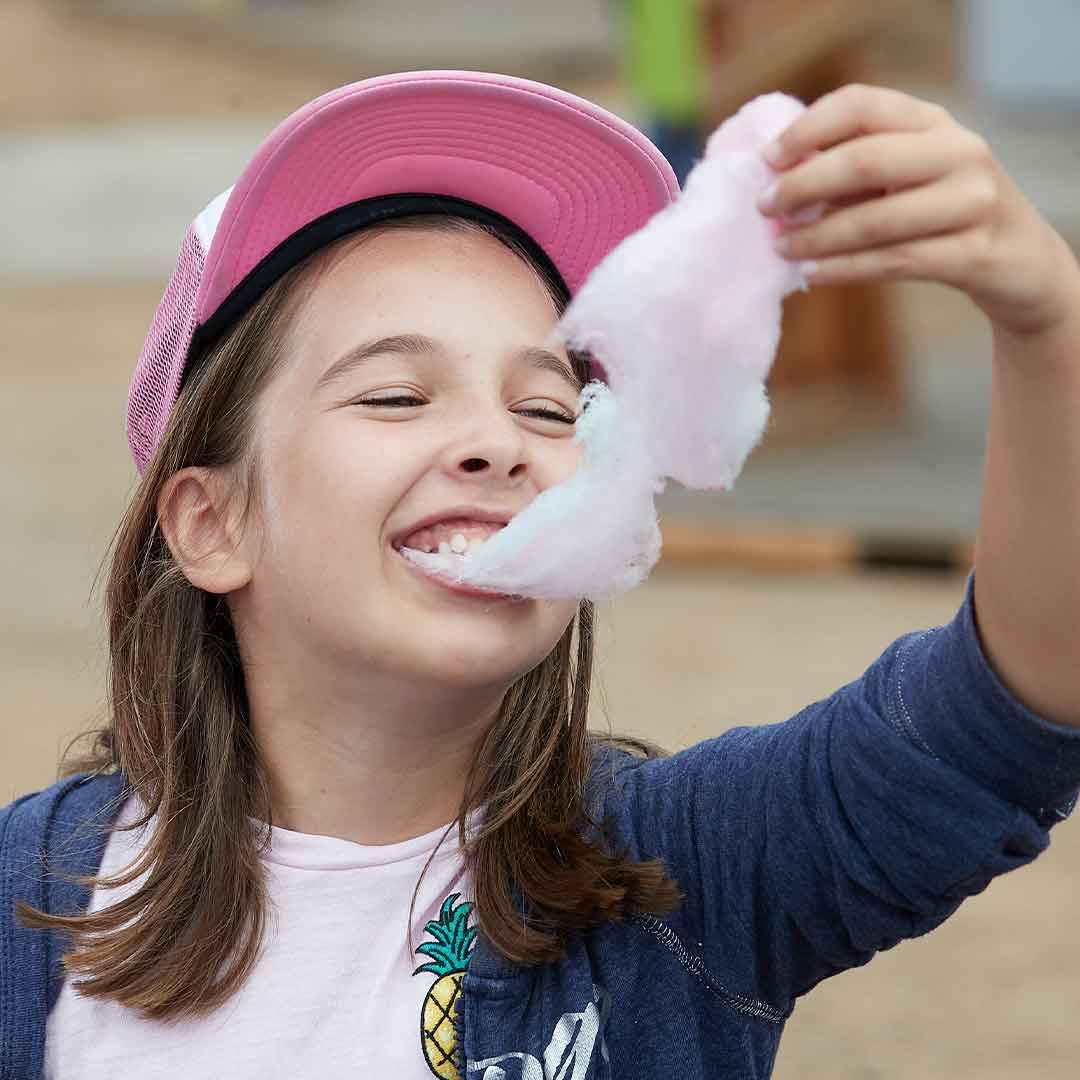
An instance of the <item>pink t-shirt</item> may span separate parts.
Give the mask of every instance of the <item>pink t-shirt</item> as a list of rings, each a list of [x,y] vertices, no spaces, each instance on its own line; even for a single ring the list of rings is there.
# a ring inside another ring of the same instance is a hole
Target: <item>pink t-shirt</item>
[[[113,1080],[120,1070],[135,1070],[142,1080],[188,1077],[264,1080],[268,1077],[316,1080],[344,1076],[388,1075],[403,1080],[456,1076],[452,1062],[455,1033],[449,1016],[473,945],[472,891],[461,860],[456,827],[447,835],[423,878],[414,913],[412,954],[405,943],[405,926],[415,881],[446,827],[396,844],[369,846],[334,837],[300,833],[273,826],[270,852],[264,857],[272,906],[260,957],[245,985],[210,1018],[169,1023],[150,1022],[116,1003],[84,998],[66,981],[47,1021],[45,1080]],[[103,857],[102,874],[130,866],[143,830],[110,834]],[[94,890],[89,910],[97,911],[135,890],[140,880],[117,890]],[[124,823],[134,822],[137,797],[130,798],[120,812]],[[474,811],[467,824],[471,831],[478,820]]]

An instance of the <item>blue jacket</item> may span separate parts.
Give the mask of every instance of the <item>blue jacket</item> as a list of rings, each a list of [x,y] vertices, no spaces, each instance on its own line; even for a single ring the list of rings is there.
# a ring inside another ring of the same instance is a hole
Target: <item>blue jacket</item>
[[[497,957],[479,936],[462,987],[456,1019],[459,1075],[465,1080],[590,1080],[678,1077],[684,1080],[768,1078],[783,1028],[798,998],[827,976],[867,963],[875,952],[935,929],[968,897],[984,890],[993,877],[1029,863],[1049,845],[1049,829],[1072,813],[1080,786],[1080,730],[1048,723],[1014,698],[989,667],[975,629],[972,571],[957,615],[945,626],[905,634],[890,645],[862,676],[784,722],[735,728],[663,759],[643,760],[619,750],[597,757],[589,789],[607,805],[617,836],[637,859],[661,856],[688,898],[673,914],[632,918],[581,934],[561,963],[520,970]],[[105,844],[74,827],[118,810],[123,776],[71,777],[13,802],[0,812],[0,1078],[34,1080],[41,1076],[46,1017],[60,990],[62,942],[15,924],[11,909],[17,897],[52,911],[85,910],[89,893],[43,878],[39,856],[82,873],[97,871]]]

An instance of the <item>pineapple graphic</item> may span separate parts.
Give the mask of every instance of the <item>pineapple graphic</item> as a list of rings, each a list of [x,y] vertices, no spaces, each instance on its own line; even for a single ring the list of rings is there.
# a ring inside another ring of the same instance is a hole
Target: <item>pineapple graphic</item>
[[[430,920],[424,929],[436,940],[424,942],[415,949],[432,957],[431,962],[420,966],[413,973],[430,972],[439,976],[426,994],[422,1007],[421,1026],[421,1042],[426,1061],[432,1073],[444,1080],[460,1080],[453,1060],[456,1037],[453,1022],[453,1015],[462,979],[467,968],[477,928],[468,928],[469,914],[474,904],[464,901],[455,908],[454,903],[461,893],[451,893],[443,901],[438,920]]]

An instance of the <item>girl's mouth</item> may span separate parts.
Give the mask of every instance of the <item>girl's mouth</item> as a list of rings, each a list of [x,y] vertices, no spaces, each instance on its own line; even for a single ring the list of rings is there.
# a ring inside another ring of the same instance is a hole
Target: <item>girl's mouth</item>
[[[492,601],[509,602],[515,601],[522,602],[528,598],[481,590],[462,584],[454,583],[427,573],[403,555],[400,549],[392,547],[395,555],[413,572],[432,584],[439,586],[448,591],[462,596]]]

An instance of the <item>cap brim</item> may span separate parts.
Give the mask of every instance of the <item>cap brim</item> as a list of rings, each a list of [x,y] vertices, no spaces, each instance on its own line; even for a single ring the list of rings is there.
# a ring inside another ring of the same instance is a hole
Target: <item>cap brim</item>
[[[638,129],[594,103],[545,84],[508,75],[450,70],[395,73],[369,79],[328,92],[285,119],[264,141],[232,189],[214,233],[196,298],[195,324],[202,324],[271,252],[308,223],[347,204],[396,192],[424,192],[453,196],[489,207],[524,229],[547,252],[573,294],[608,252],[678,196],[678,181],[666,159]]]

